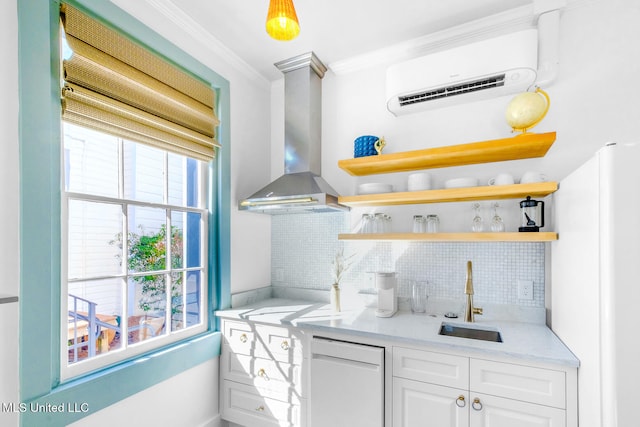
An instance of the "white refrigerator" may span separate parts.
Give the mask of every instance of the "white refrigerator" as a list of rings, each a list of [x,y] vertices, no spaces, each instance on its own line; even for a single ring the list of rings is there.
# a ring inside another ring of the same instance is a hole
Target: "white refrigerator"
[[[640,426],[640,144],[609,144],[597,152],[594,157],[560,182],[559,189],[553,196],[554,223],[560,238],[551,244],[551,327],[580,360],[578,376],[579,394],[579,427],[623,427]]]

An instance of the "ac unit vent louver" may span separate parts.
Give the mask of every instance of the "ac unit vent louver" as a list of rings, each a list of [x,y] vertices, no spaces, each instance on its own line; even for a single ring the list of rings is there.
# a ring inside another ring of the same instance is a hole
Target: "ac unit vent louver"
[[[487,78],[452,86],[444,87],[432,90],[415,93],[398,97],[400,106],[402,106],[430,101],[442,98],[450,97],[467,93],[489,89],[504,86],[505,82],[505,74],[501,74]]]

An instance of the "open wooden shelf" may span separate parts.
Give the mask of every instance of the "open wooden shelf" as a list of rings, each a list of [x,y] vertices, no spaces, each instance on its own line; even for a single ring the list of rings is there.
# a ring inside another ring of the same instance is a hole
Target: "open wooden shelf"
[[[350,174],[356,176],[410,171],[503,161],[543,157],[556,139],[556,132],[539,134],[527,133],[508,138],[441,147],[348,159],[338,161],[338,166]]]
[[[342,240],[377,241],[410,241],[433,242],[545,242],[558,240],[558,234],[554,232],[500,232],[490,233],[409,233],[357,234],[339,234],[337,239]]]
[[[350,196],[342,196],[338,198],[338,203],[352,207],[383,206],[415,204],[471,201],[522,198],[527,196],[536,197],[544,197],[556,191],[558,187],[558,182],[540,182],[542,183],[519,184],[496,186],[484,186],[460,188],[404,192],[396,192]]]

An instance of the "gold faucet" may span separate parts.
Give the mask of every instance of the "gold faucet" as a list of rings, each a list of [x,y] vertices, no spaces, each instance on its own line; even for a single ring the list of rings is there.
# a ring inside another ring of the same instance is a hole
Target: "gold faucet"
[[[465,288],[466,300],[465,311],[464,318],[466,322],[474,322],[474,314],[482,315],[483,313],[482,308],[474,307],[473,304],[473,295],[474,293],[472,277],[472,262],[468,260],[467,265],[467,272]]]

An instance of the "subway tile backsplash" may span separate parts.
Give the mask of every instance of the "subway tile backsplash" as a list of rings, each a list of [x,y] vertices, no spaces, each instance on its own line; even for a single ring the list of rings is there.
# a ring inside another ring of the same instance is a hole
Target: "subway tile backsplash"
[[[338,213],[277,215],[272,217],[272,285],[277,288],[299,288],[313,290],[328,290],[332,282],[331,265],[336,253],[342,249],[346,256],[353,255],[351,267],[344,277],[340,287],[354,289],[363,293],[375,293],[373,271],[395,271],[398,275],[398,293],[400,298],[408,298],[410,294],[410,284],[412,280],[428,280],[430,298],[459,300],[463,295],[467,260],[473,261],[474,300],[478,306],[485,304],[502,304],[533,308],[544,308],[545,250],[544,243],[492,242],[457,243],[449,242],[408,242],[338,241],[337,234],[348,232],[350,222],[349,213]],[[533,281],[534,287],[533,300],[523,300],[518,298],[517,280]]]

